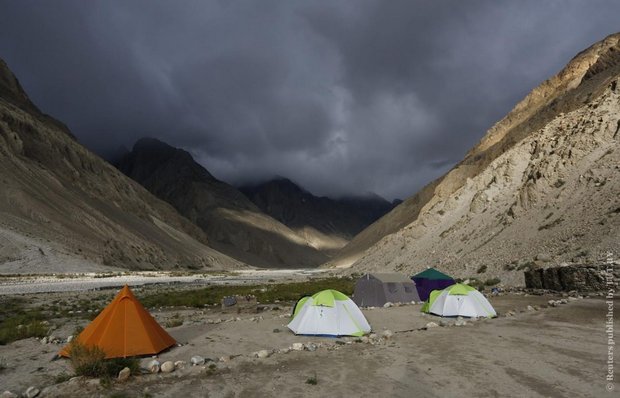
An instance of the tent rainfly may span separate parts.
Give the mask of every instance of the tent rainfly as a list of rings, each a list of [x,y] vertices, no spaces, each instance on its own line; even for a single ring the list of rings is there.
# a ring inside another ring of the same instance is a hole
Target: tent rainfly
[[[424,271],[414,275],[411,279],[415,282],[417,291],[421,300],[424,301],[428,300],[430,293],[434,290],[440,290],[456,283],[453,278],[433,268],[429,268]]]
[[[487,299],[481,293],[471,286],[464,284],[455,284],[442,290],[436,290],[432,292],[428,301],[422,308],[422,311],[445,317],[453,316],[476,317],[495,317],[497,315],[494,309]]]
[[[353,297],[353,301],[359,306],[364,307],[378,307],[383,305],[388,302],[396,303],[398,302],[402,303],[414,301],[418,302],[421,301],[414,282],[410,278],[405,275],[394,273],[370,273],[362,276],[356,283]]]
[[[371,328],[364,316],[355,303],[344,294],[338,291],[329,289],[319,292],[310,297],[303,298],[297,303],[293,313],[293,318],[287,327],[296,334],[301,335],[342,336],[361,336],[370,332]]]
[[[133,294],[126,284],[109,305],[76,337],[76,341],[86,346],[97,346],[104,351],[106,359],[113,358],[156,354],[177,343],[157,322],[141,304]],[[71,345],[69,344],[60,351],[59,356],[70,357]]]

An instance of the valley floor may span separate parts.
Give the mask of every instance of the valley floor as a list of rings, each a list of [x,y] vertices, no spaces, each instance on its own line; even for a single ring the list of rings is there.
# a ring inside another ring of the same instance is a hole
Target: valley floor
[[[72,372],[68,360],[50,361],[63,344],[43,344],[34,338],[17,341],[0,348],[0,356],[7,367],[0,372],[0,387],[22,394],[30,385],[41,389],[41,396],[59,396],[250,397],[323,397],[327,396],[402,397],[420,396],[427,397],[598,397],[613,396],[606,391],[607,338],[605,330],[607,307],[603,298],[597,297],[569,301],[557,307],[546,307],[547,301],[561,297],[508,294],[489,298],[501,317],[490,320],[467,321],[466,326],[452,326],[424,328],[431,321],[439,323],[440,318],[422,314],[419,304],[363,310],[378,337],[370,342],[357,342],[352,338],[339,339],[295,336],[286,328],[291,305],[275,304],[257,314],[222,314],[218,308],[198,309],[175,309],[155,311],[154,315],[163,325],[172,318],[184,320],[181,326],[166,328],[182,345],[160,354],[159,361],[187,361],[189,365],[170,374],[148,374],[132,377],[125,383],[116,382],[104,389],[96,381],[76,378],[54,385],[55,375]],[[53,334],[65,338],[78,325],[87,323],[82,319],[72,319]],[[189,366],[190,359],[194,354],[213,359],[216,366]],[[317,345],[317,350],[288,351],[293,342]],[[254,353],[260,350],[276,351],[268,358],[255,358]],[[388,339],[380,338],[387,328],[395,333]],[[32,302],[43,299],[44,295],[32,295]],[[527,305],[540,306],[540,310],[527,310]],[[504,316],[511,310],[516,310],[515,316]],[[141,363],[145,366],[152,358],[144,358]],[[314,378],[317,384],[306,383]]]

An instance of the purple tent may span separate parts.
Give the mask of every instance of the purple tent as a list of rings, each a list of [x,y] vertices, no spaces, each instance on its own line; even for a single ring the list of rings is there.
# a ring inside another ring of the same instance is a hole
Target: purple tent
[[[436,290],[441,290],[456,283],[451,277],[433,268],[430,268],[420,273],[415,275],[411,279],[415,282],[418,293],[421,300],[426,301],[430,295],[431,291]]]

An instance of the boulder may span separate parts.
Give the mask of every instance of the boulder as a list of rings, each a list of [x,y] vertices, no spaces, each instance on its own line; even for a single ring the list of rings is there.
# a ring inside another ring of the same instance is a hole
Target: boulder
[[[526,311],[535,311],[534,307],[533,307],[530,305],[528,305],[526,309],[528,310]]]
[[[175,366],[173,362],[171,361],[166,361],[161,365],[161,369],[162,373],[170,373],[174,371],[175,370]]]
[[[184,361],[175,361],[174,364],[175,369],[184,369],[186,366],[186,362]]]
[[[271,352],[267,350],[261,350],[255,353],[255,355],[256,357],[261,359],[268,358],[271,354]]]
[[[85,380],[85,384],[89,387],[93,387],[97,388],[101,386],[101,380],[97,378],[95,379],[89,379]]]
[[[14,393],[10,392],[12,391],[5,390],[1,395],[0,393],[0,398],[18,398],[18,395]]]
[[[542,289],[543,287],[542,269],[535,269],[528,271],[524,272],[525,283],[526,287],[533,289]]]
[[[393,303],[389,302],[386,302],[383,306],[384,308],[388,308],[393,306]]]
[[[302,351],[304,348],[304,344],[302,343],[293,343],[292,348],[292,350],[298,351]]]
[[[33,398],[39,395],[40,391],[40,390],[33,386],[30,386],[23,395],[27,398]]]
[[[547,262],[551,262],[552,260],[552,256],[546,253],[539,253],[535,258],[536,261]]]
[[[48,337],[46,336],[42,338],[41,338],[40,342],[42,343],[40,344],[48,344]]]
[[[131,371],[127,366],[120,371],[118,375],[117,380],[121,382],[125,381],[129,378],[131,374]]]
[[[560,281],[559,273],[557,268],[548,268],[543,270],[543,285],[545,289],[557,291],[562,291],[562,285]]]
[[[151,360],[147,365],[147,370],[151,373],[158,373],[160,370],[160,362],[156,360]]]
[[[428,322],[425,327],[428,329],[431,328],[440,326],[437,323],[433,322]]]
[[[317,350],[318,348],[318,346],[314,343],[310,342],[305,345],[306,350],[310,351],[312,352]]]
[[[193,365],[191,366],[203,365],[205,362],[205,358],[201,356],[197,355],[191,357],[190,362]]]
[[[383,330],[382,336],[383,338],[388,339],[392,338],[394,334],[391,330],[385,330],[384,332]]]

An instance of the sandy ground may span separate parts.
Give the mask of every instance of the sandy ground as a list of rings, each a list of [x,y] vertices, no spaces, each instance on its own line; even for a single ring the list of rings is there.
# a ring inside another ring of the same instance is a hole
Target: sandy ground
[[[178,313],[184,320],[184,325],[167,329],[182,345],[160,354],[158,360],[187,361],[195,354],[215,360],[217,368],[213,373],[205,366],[188,366],[170,374],[142,375],[104,389],[96,380],[75,379],[54,385],[54,375],[72,372],[67,360],[50,361],[63,344],[42,344],[36,339],[21,340],[0,348],[0,357],[8,367],[0,373],[0,388],[22,394],[30,385],[42,389],[41,396],[108,396],[123,392],[126,396],[187,397],[315,397],[333,396],[448,397],[469,396],[492,397],[596,397],[613,396],[605,392],[606,340],[604,325],[606,306],[602,298],[586,298],[556,307],[542,308],[538,311],[526,311],[528,305],[544,305],[556,296],[530,296],[511,294],[490,299],[499,314],[504,314],[511,310],[517,310],[516,316],[469,322],[466,326],[437,327],[421,330],[429,321],[439,322],[440,318],[420,313],[420,305],[363,310],[374,330],[380,336],[385,329],[395,332],[392,338],[378,340],[375,344],[359,342],[352,338],[337,339],[295,336],[286,327],[291,306],[279,304],[257,314],[222,314],[217,308],[155,311],[154,316],[162,323]],[[276,352],[298,342],[319,344],[317,351]],[[86,324],[84,320],[71,320],[53,334],[65,338],[79,324]],[[259,350],[277,350],[268,359],[258,359],[252,355]],[[311,377],[316,377],[316,386],[305,383]],[[219,359],[224,356],[233,358],[225,361]],[[152,359],[144,358],[143,366]]]

